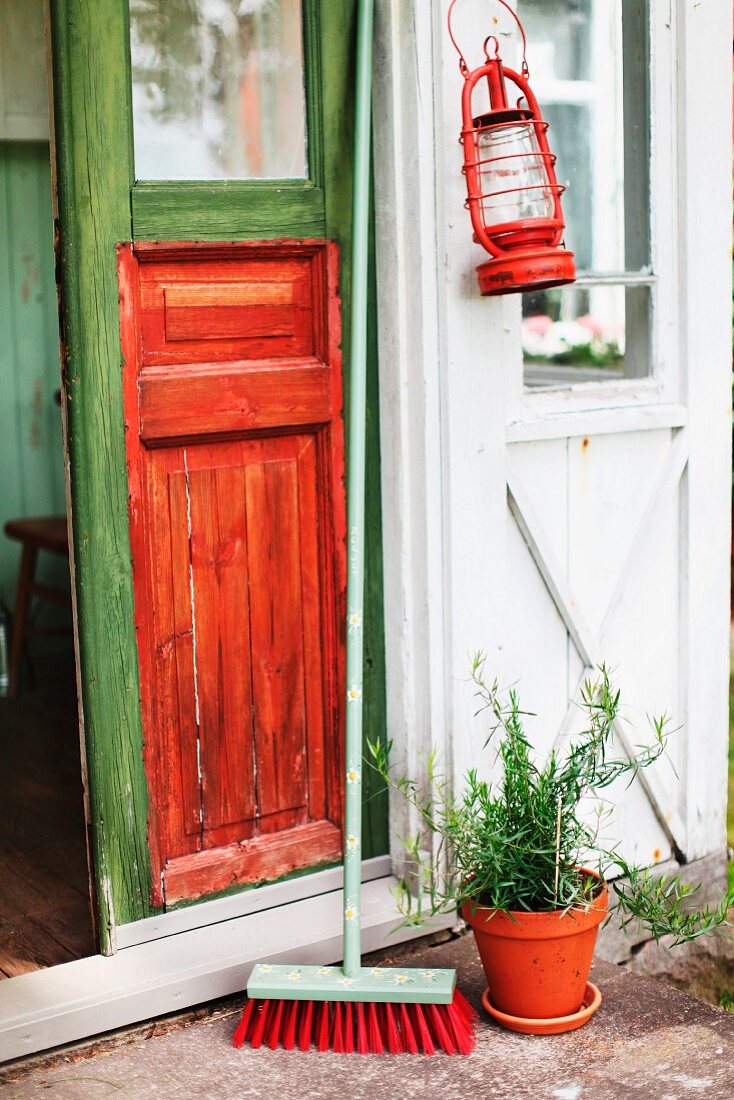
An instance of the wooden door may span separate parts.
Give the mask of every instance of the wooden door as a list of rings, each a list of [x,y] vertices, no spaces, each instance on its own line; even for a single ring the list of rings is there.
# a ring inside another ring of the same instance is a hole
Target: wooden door
[[[348,334],[354,0],[278,0],[266,5],[176,5],[138,0],[60,0],[52,6],[66,380],[83,707],[102,949],[114,951],[115,926],[136,922],[173,903],[337,860],[340,661],[343,515],[341,436],[341,328]],[[385,708],[379,450],[375,348],[372,344],[368,401],[367,588],[364,679],[366,736],[384,736]],[[363,859],[387,850],[387,808],[383,790],[365,773]],[[287,65],[254,47],[278,12]],[[201,21],[208,21],[204,54],[208,76],[200,81],[195,57]],[[194,116],[210,127],[197,143],[177,136]],[[191,105],[203,89],[212,96],[198,115]],[[275,125],[265,125],[259,103],[275,109]],[[272,92],[283,72],[289,74],[285,96]],[[147,92],[157,80],[163,99]],[[301,45],[292,46],[300,17]]]
[[[336,246],[319,241],[222,245],[134,245],[119,249],[132,550],[146,770],[151,798],[150,832],[155,904],[170,904],[245,882],[258,882],[340,857],[340,777],[345,569],[340,327]]]

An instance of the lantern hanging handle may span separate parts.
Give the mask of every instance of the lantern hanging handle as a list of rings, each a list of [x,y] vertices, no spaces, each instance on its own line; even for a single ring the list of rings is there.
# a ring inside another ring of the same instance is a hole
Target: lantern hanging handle
[[[526,57],[526,50],[527,44],[524,28],[519,18],[514,10],[506,0],[494,0],[509,12],[518,27],[522,42],[522,62],[521,71],[523,76],[526,80],[529,75],[529,70]],[[452,16],[453,10],[458,0],[451,0],[447,15],[448,32],[452,43],[459,56],[459,67],[462,75],[466,77],[469,72],[469,67],[453,32],[452,25]],[[489,36],[485,41],[485,55],[487,43],[494,40],[496,47],[496,56],[498,56],[499,48],[497,40],[494,36]]]

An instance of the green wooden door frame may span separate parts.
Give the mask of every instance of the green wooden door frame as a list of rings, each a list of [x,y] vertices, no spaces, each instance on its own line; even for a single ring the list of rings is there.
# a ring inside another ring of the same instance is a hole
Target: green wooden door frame
[[[128,7],[119,0],[54,0],[51,16],[65,407],[69,456],[81,699],[89,785],[91,839],[96,881],[101,951],[114,951],[114,927],[152,915],[147,832],[147,787],[144,769],[128,522],[116,253],[116,243],[133,239],[228,240],[324,235],[340,243],[344,333],[348,333],[354,0],[304,0],[304,33],[307,68],[310,181],[134,184]],[[385,729],[385,689],[376,343],[373,338],[369,378],[367,583],[365,661],[366,732],[373,738]],[[368,776],[365,795],[364,858],[388,850],[386,796]]]

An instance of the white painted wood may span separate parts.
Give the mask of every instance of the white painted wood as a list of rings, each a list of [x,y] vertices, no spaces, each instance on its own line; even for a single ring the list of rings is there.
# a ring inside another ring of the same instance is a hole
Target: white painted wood
[[[444,546],[446,601],[445,667],[447,678],[447,716],[454,775],[460,778],[470,766],[487,773],[492,756],[483,747],[487,730],[474,718],[475,700],[468,679],[469,653],[480,648],[486,653],[488,674],[502,670],[507,620],[513,613],[514,594],[507,587],[506,456],[504,437],[506,390],[510,377],[521,370],[521,352],[519,344],[520,302],[516,296],[483,299],[478,293],[475,266],[487,256],[472,240],[471,226],[464,206],[466,194],[459,137],[462,82],[455,53],[446,36],[444,4],[434,4],[434,85],[436,89],[436,167],[438,252],[441,278],[442,362],[442,454],[444,474]],[[479,53],[486,33],[487,6],[475,6],[474,36],[470,43]]]
[[[342,888],[343,884],[343,866],[306,874],[296,878],[239,892],[230,896],[196,904],[116,927],[116,945],[118,950],[205,926],[269,910]],[[362,882],[367,883],[390,875],[390,857],[380,856],[362,862]]]
[[[550,681],[565,668],[565,692],[571,697],[588,666],[613,654],[634,705],[669,710],[686,725],[670,750],[674,763],[686,763],[685,794],[670,768],[646,773],[635,803],[618,794],[624,840],[651,857],[660,848],[699,856],[723,843],[724,768],[714,782],[701,775],[709,743],[721,759],[725,711],[727,522],[729,404],[728,105],[730,12],[686,0],[651,5],[651,268],[632,277],[652,291],[652,376],[523,391],[517,300],[478,299],[473,268],[483,255],[471,240],[457,145],[460,80],[444,28],[444,4],[382,2],[376,126],[383,454],[389,719],[403,761],[419,766],[420,751],[446,745],[457,784],[464,769],[483,761],[466,673],[468,652],[483,647],[489,674],[519,680],[533,698],[550,700]],[[710,126],[701,127],[713,101],[728,108],[717,115],[711,203],[708,181]],[[600,462],[585,476],[577,451],[586,436]],[[574,710],[568,707],[557,725],[561,741],[573,728]],[[581,273],[588,285],[607,285],[614,273]],[[619,744],[632,752],[634,736],[620,723]],[[701,73],[716,70],[716,99]],[[486,28],[476,5],[476,42]],[[706,431],[710,401],[714,401],[712,432]],[[699,428],[690,431],[695,404]]]
[[[680,234],[679,336],[683,366],[682,385],[689,412],[689,463],[682,495],[683,517],[681,532],[683,585],[681,679],[687,726],[684,812],[687,826],[686,856],[690,859],[711,851],[725,839],[729,624],[728,610],[731,476],[731,87],[732,6],[728,3],[702,4],[696,0],[677,0],[674,6],[680,28],[679,65],[682,74],[677,173]]]
[[[49,141],[49,122],[44,15],[44,0],[0,0],[0,140],[26,140]]]
[[[511,611],[506,620],[502,668],[496,670],[505,683],[516,682],[524,708],[538,716],[527,721],[526,727],[541,758],[547,754],[568,708],[570,663],[576,651],[568,636],[565,624],[548,593],[541,575],[512,514],[508,510],[507,523],[508,552],[507,556],[508,586],[514,594]],[[568,517],[567,438],[528,442],[512,446],[510,457],[512,470],[532,506],[537,526],[547,539],[551,553],[566,575],[568,556]]]
[[[655,529],[645,531],[647,541],[640,545],[638,533],[652,491],[670,493],[677,485],[682,470],[667,472],[671,432],[663,429],[623,435],[586,435],[569,439],[568,460],[569,522],[569,578],[575,594],[595,635],[599,636],[604,618],[617,614],[613,594],[637,567],[639,558],[630,556],[630,549],[637,540],[639,557],[654,557],[657,551]],[[677,604],[670,608],[670,619],[677,618]],[[653,504],[660,505],[659,496]]]
[[[581,604],[577,600],[566,579],[566,566],[558,561],[531,504],[530,500],[514,473],[512,466],[508,464],[507,483],[509,507],[552,600],[563,620],[569,635],[583,662],[593,668],[595,647],[592,634],[585,619]]]
[[[524,421],[517,421],[508,425],[506,435],[507,443],[517,443],[547,439],[564,439],[575,436],[619,434],[662,428],[676,428],[685,426],[688,418],[687,407],[677,404],[655,404],[636,407],[618,406],[608,399],[603,406],[592,410],[540,415]]]
[[[679,139],[677,25],[675,4],[650,2],[650,206],[652,271],[624,277],[632,285],[649,285],[652,293],[652,377],[646,378],[552,386],[539,390],[524,390],[522,374],[513,372],[508,403],[508,423],[522,422],[560,414],[580,413],[612,406],[619,410],[680,401],[678,328],[678,225],[677,160]],[[594,285],[610,285],[611,273],[601,272]],[[592,285],[589,273],[581,272],[580,285]],[[718,14],[708,5],[707,19],[715,20]]]
[[[277,909],[238,918],[128,948],[111,957],[95,956],[0,982],[0,1061],[8,1060],[244,990],[252,965],[264,957],[274,962],[331,963],[341,961],[341,892],[334,891]],[[398,919],[394,903],[395,878],[385,878],[365,884],[362,896],[363,947],[368,952],[416,937],[414,928],[393,932]],[[454,918],[436,921],[434,928],[448,927]]]
[[[441,275],[444,259],[438,251],[435,179],[434,82],[432,59],[435,14],[429,5],[377,0],[375,35],[374,130],[376,249],[379,324],[380,408],[388,735],[393,739],[395,765],[417,775],[427,754],[434,750],[446,759],[446,679],[444,614],[446,565],[444,558],[444,459],[442,451],[442,395]],[[398,867],[403,853],[399,837],[409,836],[418,826],[402,799],[390,798],[391,852]]]
[[[564,570],[556,560],[535,515],[531,504],[510,466],[508,470],[508,496],[511,510],[550,595],[565,625],[584,667],[580,679],[593,674],[593,670],[604,660],[605,633],[597,640],[591,632],[580,609],[581,605],[565,578]],[[659,773],[652,770],[638,773],[638,780],[662,829],[674,848],[681,851],[684,841],[684,825],[676,802],[677,790],[661,781]],[[649,536],[649,525],[668,482],[678,483],[685,464],[686,452],[685,438],[679,436],[653,489],[637,535],[633,541],[630,556]],[[634,745],[624,724],[620,721],[615,724],[615,735],[620,746],[627,754],[634,755]],[[578,689],[572,698],[569,709],[558,734],[565,738],[573,729],[573,720]],[[620,590],[628,581],[633,572],[629,559],[620,573],[620,581],[612,598],[619,600]],[[617,606],[611,602],[602,620],[606,630]]]

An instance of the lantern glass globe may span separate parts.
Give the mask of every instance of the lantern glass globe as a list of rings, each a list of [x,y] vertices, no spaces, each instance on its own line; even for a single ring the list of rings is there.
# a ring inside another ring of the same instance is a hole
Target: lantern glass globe
[[[532,219],[548,219],[554,216],[554,200],[545,160],[538,144],[535,125],[531,122],[521,121],[509,124],[490,125],[480,131],[478,141],[483,218],[487,227]]]

